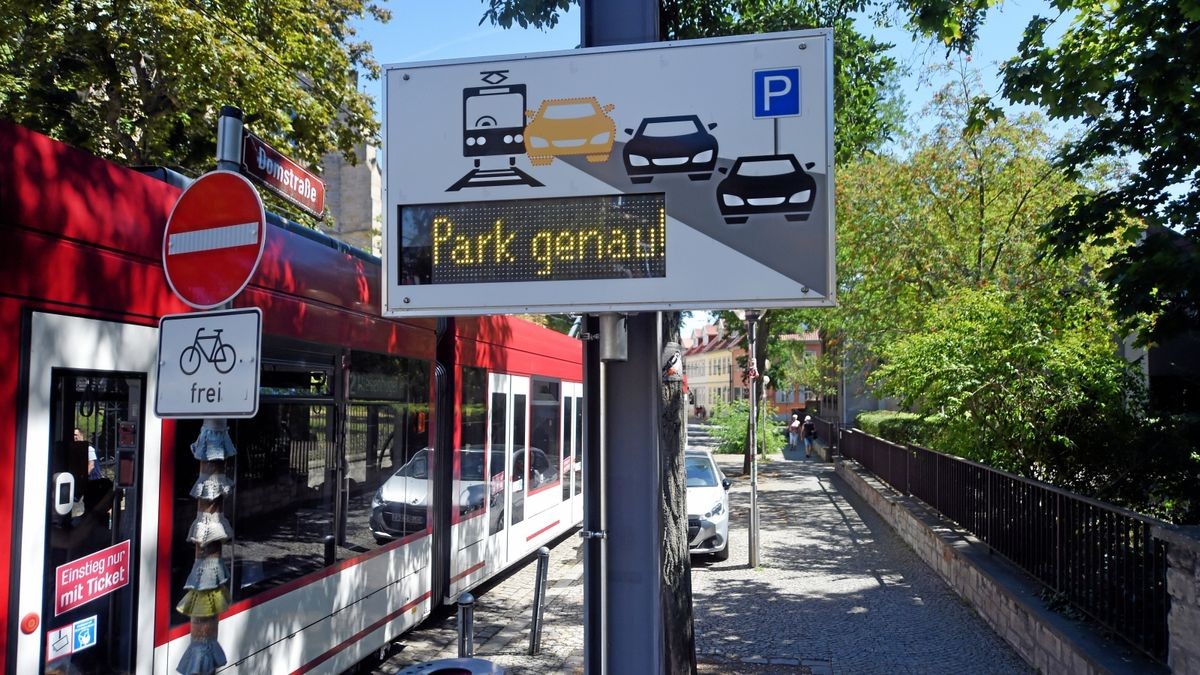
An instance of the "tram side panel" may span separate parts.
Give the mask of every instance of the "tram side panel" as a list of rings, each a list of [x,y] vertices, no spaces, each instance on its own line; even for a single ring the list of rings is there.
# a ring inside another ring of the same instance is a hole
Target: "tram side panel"
[[[571,473],[562,469],[572,463],[573,420],[563,417],[581,378],[582,348],[577,340],[529,323],[507,317],[481,317],[458,321],[457,349],[458,381],[453,493],[457,500],[452,510],[450,575],[445,602],[492,576],[579,522],[573,511],[570,487]]]

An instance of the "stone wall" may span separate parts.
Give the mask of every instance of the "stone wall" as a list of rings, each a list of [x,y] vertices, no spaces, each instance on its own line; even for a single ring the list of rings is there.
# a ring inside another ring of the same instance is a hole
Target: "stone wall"
[[[1041,588],[999,558],[991,555],[985,545],[946,524],[934,511],[919,501],[899,494],[854,463],[838,461],[836,465],[837,474],[893,528],[905,542],[959,594],[1026,661],[1044,673],[1096,674],[1101,673],[1162,673],[1167,669],[1122,645],[1107,639],[1088,624],[1071,620],[1046,608],[1039,596]],[[1191,644],[1198,639],[1196,595],[1196,557],[1194,549],[1188,561],[1178,560],[1192,566],[1191,591]],[[1185,670],[1175,669],[1177,673],[1197,673],[1194,650],[1179,657],[1186,660]],[[1185,587],[1178,573],[1175,586]]]
[[[1171,527],[1155,527],[1152,535],[1168,544],[1168,557],[1167,584],[1171,607],[1168,620],[1169,646],[1168,663],[1173,673],[1200,674],[1200,527],[1177,528]]]
[[[356,149],[356,164],[350,164],[340,154],[334,153],[325,156],[323,160],[324,171],[322,177],[326,184],[326,203],[330,216],[320,229],[334,238],[366,251],[379,254],[377,233],[382,225],[382,177],[378,159],[378,151],[373,145],[360,144]]]

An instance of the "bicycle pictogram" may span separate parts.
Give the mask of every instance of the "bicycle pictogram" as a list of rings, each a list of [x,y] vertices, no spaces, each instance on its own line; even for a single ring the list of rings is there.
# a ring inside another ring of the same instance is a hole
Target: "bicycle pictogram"
[[[191,375],[197,372],[202,362],[206,361],[212,364],[219,373],[226,374],[230,372],[236,364],[236,353],[233,346],[223,342],[221,335],[223,329],[214,329],[212,333],[205,334],[205,327],[199,327],[196,332],[192,345],[185,348],[181,353],[179,362],[181,370],[187,375]]]

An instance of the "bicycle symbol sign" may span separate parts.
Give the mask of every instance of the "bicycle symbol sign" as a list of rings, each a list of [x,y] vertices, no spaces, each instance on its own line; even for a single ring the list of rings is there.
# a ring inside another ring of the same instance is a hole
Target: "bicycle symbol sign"
[[[187,375],[196,374],[202,362],[206,361],[212,364],[219,373],[225,374],[230,372],[236,364],[236,352],[233,346],[223,342],[221,336],[224,329],[214,329],[211,334],[205,335],[205,327],[200,327],[196,331],[193,343],[182,351],[179,358],[180,369]]]
[[[183,314],[163,317],[160,323],[158,382],[155,412],[163,418],[252,417],[257,413],[261,346],[261,311],[250,309]]]

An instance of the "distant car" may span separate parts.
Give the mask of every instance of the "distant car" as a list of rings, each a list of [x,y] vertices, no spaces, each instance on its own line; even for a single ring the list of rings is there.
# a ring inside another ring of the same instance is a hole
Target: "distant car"
[[[802,167],[794,155],[763,155],[738,158],[717,188],[718,207],[728,224],[744,224],[752,215],[782,213],[789,222],[807,220],[813,208],[816,196],[816,181],[805,171],[814,167],[815,163],[809,162]]]
[[[716,123],[710,123],[706,128],[695,114],[678,116],[657,117],[644,119],[635,133],[631,128],[624,131],[633,136],[625,145],[623,156],[628,175],[633,183],[649,183],[655,175],[674,173],[687,173],[692,180],[706,180],[710,178],[717,162],[718,140],[708,132],[716,127]]]
[[[708,554],[718,561],[727,560],[729,555],[728,540],[729,514],[728,491],[730,482],[722,473],[709,452],[701,450],[687,450],[685,454],[686,496],[688,519],[688,540],[690,552],[695,555]]]
[[[609,159],[615,138],[615,123],[607,114],[615,107],[611,104],[601,106],[595,97],[544,100],[537,111],[525,111],[529,120],[524,133],[525,149],[531,163],[536,166],[549,165],[556,156],[575,155],[585,155],[588,162],[599,163]]]

